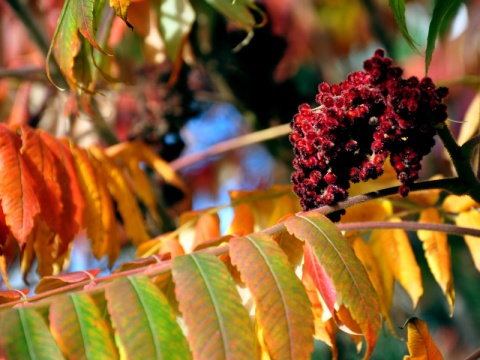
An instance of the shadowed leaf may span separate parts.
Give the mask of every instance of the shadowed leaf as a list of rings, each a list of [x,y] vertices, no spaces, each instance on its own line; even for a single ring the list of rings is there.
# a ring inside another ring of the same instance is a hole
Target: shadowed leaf
[[[65,356],[71,359],[104,359],[106,360],[119,358],[114,343],[104,318],[92,299],[87,294],[72,294],[68,296],[56,297],[51,304],[49,313],[50,329],[57,343]]]
[[[1,335],[0,340],[0,347],[4,352],[7,359],[39,359],[43,360],[56,359],[62,359],[64,358],[41,315],[34,310],[27,307],[20,307],[7,310],[1,313],[0,322]]]
[[[39,282],[35,289],[35,293],[38,294],[51,290],[73,284],[85,281],[96,277],[101,270],[94,269],[96,270],[91,270],[75,272],[54,276],[47,276],[42,278]]]
[[[241,300],[231,276],[223,263],[215,255],[198,253],[174,258],[172,274],[175,284],[175,293],[188,330],[187,336],[195,359],[255,359],[255,337],[248,313],[242,305]]]
[[[415,52],[419,53],[417,46],[418,45],[409,33],[406,23],[405,14],[405,0],[389,0],[389,5],[393,13],[396,22],[399,29],[407,43]]]
[[[328,276],[333,282],[336,291],[343,303],[349,310],[354,320],[358,323],[366,340],[367,345],[366,358],[371,354],[375,345],[380,327],[380,307],[377,295],[369,279],[368,274],[345,237],[341,233],[336,226],[323,215],[314,213],[310,214],[304,214],[288,218],[285,223],[288,231],[307,243],[312,248],[315,258],[325,271]]]
[[[230,239],[230,255],[232,263],[238,268],[244,281],[254,297],[257,308],[257,314],[258,320],[264,332],[264,338],[271,357],[277,359],[308,359],[313,348],[312,336],[314,332],[313,317],[310,303],[304,287],[293,271],[287,257],[276,243],[267,236],[260,234],[253,234],[245,237]]]
[[[2,124],[0,127],[0,174],[0,195],[1,203],[7,224],[12,234],[18,242],[21,249],[25,246],[28,234],[30,233],[34,225],[34,219],[36,215],[40,213],[40,207],[35,190],[36,182],[27,163],[20,153],[20,139],[15,133]]]
[[[439,232],[423,230],[419,230],[417,233],[419,238],[423,243],[423,247],[429,267],[435,279],[442,289],[447,298],[450,309],[450,316],[452,316],[455,302],[455,292],[453,284],[452,264],[451,263],[450,248],[448,243],[447,234],[443,232]],[[419,222],[436,223],[441,224],[443,221],[439,212],[436,208],[431,207],[422,211],[420,215]]]
[[[443,360],[443,358],[430,335],[426,323],[417,318],[412,318],[408,320],[408,339],[407,344],[410,356],[405,355],[404,360],[422,360],[426,359],[431,360]]]
[[[173,311],[164,295],[147,277],[141,276],[122,278],[115,281],[106,288],[105,295],[108,305],[108,310],[117,336],[116,341],[122,358],[133,359],[177,359],[181,360],[190,359],[191,355],[185,337],[176,321]]]
[[[253,4],[253,0],[236,0],[235,2],[220,0],[204,0],[222,14],[228,19],[247,31],[252,30],[256,23],[252,13],[251,13],[249,9],[249,5]]]

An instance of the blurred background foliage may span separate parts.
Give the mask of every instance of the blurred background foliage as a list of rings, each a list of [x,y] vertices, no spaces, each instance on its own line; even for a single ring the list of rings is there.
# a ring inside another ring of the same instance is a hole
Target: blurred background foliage
[[[412,50],[400,34],[387,0],[260,0],[249,10],[257,25],[250,32],[212,6],[216,1],[190,0],[195,16],[191,29],[187,29],[180,56],[174,61],[162,38],[158,15],[152,6],[160,1],[132,0],[128,13],[130,28],[107,7],[98,22],[98,36],[105,50],[114,56],[101,56],[100,67],[119,82],[105,81],[101,76],[96,79],[95,88],[100,94],[78,96],[78,92],[58,91],[45,76],[46,51],[54,33],[63,4],[62,0],[0,0],[0,121],[26,124],[48,130],[57,136],[69,135],[80,145],[99,143],[104,145],[136,139],[143,139],[166,160],[171,161],[190,153],[200,152],[212,145],[250,132],[289,122],[301,103],[313,103],[319,82],[341,82],[349,72],[360,69],[364,60],[380,47],[411,75],[423,76],[425,72],[424,58]],[[293,155],[287,138],[283,137],[260,145],[253,145],[197,163],[182,170],[182,175],[192,189],[192,204],[181,203],[182,193],[166,187],[159,193],[166,212],[171,218],[158,233],[170,230],[181,211],[221,205],[229,202],[228,190],[265,189],[275,183],[288,183]],[[452,238],[451,243],[457,300],[454,318],[449,318],[447,305],[426,264],[420,242],[412,236],[412,243],[424,272],[425,293],[414,312],[403,289],[397,288],[392,313],[395,325],[401,326],[406,318],[415,314],[427,321],[436,343],[447,360],[462,358],[480,346],[480,279],[461,238]],[[461,121],[478,90],[480,63],[480,0],[458,1],[458,8],[441,32],[442,36],[435,50],[429,74],[436,83],[449,86],[451,91],[448,101],[450,118]],[[406,1],[406,20],[410,34],[424,52],[434,0]],[[372,359],[401,359],[406,352],[404,343],[388,335],[380,337]],[[451,168],[440,148],[436,148],[424,163],[423,178],[438,174],[449,175]],[[86,247],[79,238],[70,266],[71,271],[93,266]],[[340,359],[352,358],[357,351],[346,334],[339,334]],[[324,344],[318,342],[313,358],[323,359],[330,352]],[[233,215],[228,207],[221,214],[223,230],[229,224]],[[460,124],[452,122],[453,132],[458,132]],[[29,281],[35,282],[35,274],[30,274]],[[54,81],[60,75],[52,70]]]

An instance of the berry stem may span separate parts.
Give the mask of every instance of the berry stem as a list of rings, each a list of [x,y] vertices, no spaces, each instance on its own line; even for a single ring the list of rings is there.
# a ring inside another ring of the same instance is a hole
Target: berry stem
[[[437,128],[437,132],[449,154],[457,173],[458,177],[461,181],[457,182],[456,187],[452,192],[459,195],[470,195],[476,202],[480,202],[480,183],[475,174],[471,166],[470,161],[471,148],[473,148],[479,140],[473,140],[470,144],[464,147],[458,145],[449,129],[446,125],[443,124]]]

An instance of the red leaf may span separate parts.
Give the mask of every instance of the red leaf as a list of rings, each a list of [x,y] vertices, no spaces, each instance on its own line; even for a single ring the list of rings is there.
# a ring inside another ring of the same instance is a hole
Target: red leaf
[[[6,222],[15,238],[18,242],[21,249],[25,246],[26,240],[33,227],[35,216],[40,213],[40,206],[37,197],[35,188],[37,183],[33,177],[25,160],[20,154],[20,139],[14,132],[2,124],[0,127],[0,172],[2,175],[0,178],[0,197],[2,200],[2,207],[5,214]]]
[[[93,270],[81,271],[55,276],[47,276],[42,278],[39,282],[35,289],[36,294],[42,293],[47,291],[82,282],[86,280],[92,279],[96,277],[100,272],[99,268]]]
[[[7,303],[16,301],[24,297],[28,294],[30,290],[28,289],[24,289],[22,290],[12,290],[0,291],[0,304],[5,304]]]

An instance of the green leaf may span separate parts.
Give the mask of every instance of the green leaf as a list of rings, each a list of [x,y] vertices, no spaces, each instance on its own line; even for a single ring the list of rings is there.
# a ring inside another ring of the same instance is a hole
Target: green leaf
[[[169,58],[170,58],[174,64],[181,55],[181,51],[184,43],[190,31],[195,18],[195,13],[189,1],[190,0],[163,0],[160,5],[159,22],[159,29],[166,46],[166,51]]]
[[[332,281],[345,306],[349,309],[353,318],[359,325],[366,339],[367,347],[366,359],[371,353],[376,342],[381,324],[380,309],[379,301],[376,293],[364,267],[355,254],[353,249],[337,227],[324,216],[316,213],[311,213],[288,218],[284,223],[289,232],[310,245],[317,260]]]
[[[110,0],[110,5],[114,10],[117,16],[124,20],[128,27],[132,29],[133,29],[133,26],[127,21],[127,17],[128,9],[131,3],[131,0]]]
[[[176,296],[188,330],[188,338],[195,359],[256,359],[255,342],[255,334],[247,310],[242,306],[241,299],[233,281],[225,265],[213,254],[198,253],[176,257],[173,261],[173,268],[172,272],[175,285]]]
[[[265,342],[272,358],[291,359],[309,359],[313,348],[313,335],[314,331],[313,316],[311,305],[305,289],[300,280],[293,271],[292,266],[284,252],[280,249],[279,245],[268,236],[261,234],[253,234],[248,236],[230,240],[230,255],[232,263],[238,268],[244,281],[254,297],[257,308],[257,315],[260,325],[264,331]]]
[[[105,289],[105,296],[107,300],[109,313],[116,332],[116,341],[120,351],[121,358],[134,359],[177,359],[182,360],[191,358],[187,342],[179,326],[175,320],[175,316],[164,295],[147,277],[140,276],[117,279]]]
[[[0,326],[0,347],[5,353],[7,359],[19,359],[26,360],[31,359],[40,360],[63,359],[62,353],[57,345],[41,315],[31,308],[25,307],[20,307],[7,310],[1,313]]]
[[[253,15],[250,10],[253,4],[253,0],[238,0],[234,1],[226,0],[204,0],[209,4],[238,26],[250,32],[256,25],[255,19]]]
[[[68,358],[81,359],[104,359],[106,360],[119,358],[115,346],[106,322],[93,300],[87,294],[71,294],[70,296],[55,297],[50,307],[49,319],[51,331],[57,343]]]
[[[94,10],[95,0],[75,0],[72,5],[72,13],[75,20],[76,25],[81,34],[88,40],[90,44],[103,54],[108,55],[99,45],[96,40],[96,29],[94,17]]]
[[[441,29],[445,27],[449,20],[451,20],[454,15],[457,11],[459,7],[462,0],[436,0],[431,21],[429,27],[427,41],[426,56],[425,60],[426,74],[428,74],[429,67],[431,62],[433,53],[435,48],[435,43],[438,35]]]
[[[412,38],[408,31],[406,23],[405,14],[405,0],[389,0],[389,5],[393,13],[396,22],[399,28],[401,33],[408,44],[415,52],[419,53],[417,47],[418,43]]]

